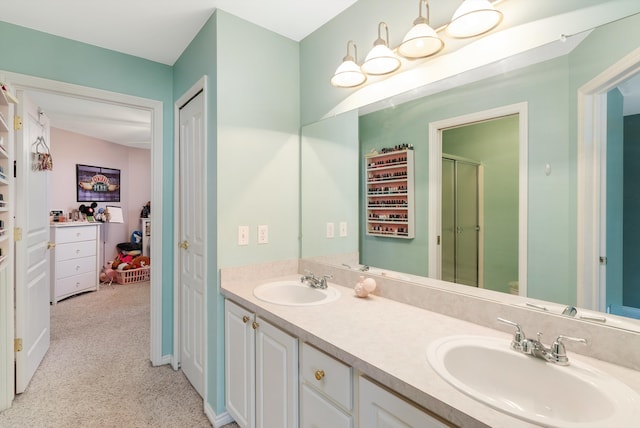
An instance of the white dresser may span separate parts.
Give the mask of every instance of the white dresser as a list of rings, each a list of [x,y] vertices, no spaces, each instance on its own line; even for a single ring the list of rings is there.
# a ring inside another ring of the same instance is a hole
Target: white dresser
[[[82,292],[98,289],[99,281],[99,259],[100,223],[62,223],[51,227],[51,241],[54,245],[51,255],[51,293],[50,300],[54,304],[63,299]]]

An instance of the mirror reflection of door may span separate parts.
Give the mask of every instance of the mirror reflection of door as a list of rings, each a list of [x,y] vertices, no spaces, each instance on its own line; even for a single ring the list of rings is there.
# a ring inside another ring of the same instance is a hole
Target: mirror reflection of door
[[[481,228],[479,214],[480,195],[479,182],[479,163],[462,159],[449,155],[443,155],[442,162],[442,280],[478,287],[479,283],[480,233]]]
[[[442,175],[442,279],[503,292],[518,294],[519,213],[519,116],[516,114],[442,130],[442,153],[459,160],[468,160],[447,167],[443,158]],[[446,216],[450,217],[451,201],[445,207],[445,187],[450,187],[445,176],[448,169],[457,170],[452,181],[458,182],[453,193],[457,195],[452,205],[458,205],[453,216],[455,223],[449,235],[456,235],[452,249],[446,238],[447,233]],[[455,258],[454,268],[445,265],[451,258]],[[478,164],[482,173],[478,176]]]
[[[640,135],[640,76],[635,76],[624,82],[607,94],[607,132],[606,155],[606,237],[606,276],[605,282],[606,310],[611,313],[640,319],[640,289],[637,285],[640,278],[640,266],[637,262],[640,251],[640,229],[638,220],[640,213],[640,192],[637,185],[640,173],[637,167],[640,156],[640,146],[637,142]]]

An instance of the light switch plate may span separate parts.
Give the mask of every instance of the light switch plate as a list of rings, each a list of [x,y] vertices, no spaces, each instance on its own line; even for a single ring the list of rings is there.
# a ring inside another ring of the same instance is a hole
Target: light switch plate
[[[258,244],[267,244],[268,242],[268,225],[259,225],[258,228]]]
[[[238,245],[243,246],[245,246],[249,244],[249,227],[247,226],[238,226]]]
[[[347,235],[347,222],[343,221],[339,223],[339,236],[342,237],[346,237]]]
[[[332,222],[328,222],[326,225],[326,237],[329,238],[334,238],[334,223]]]

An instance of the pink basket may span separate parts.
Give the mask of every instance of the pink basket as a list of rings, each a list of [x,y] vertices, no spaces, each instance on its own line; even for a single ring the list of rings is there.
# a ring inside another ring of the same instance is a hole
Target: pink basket
[[[150,267],[142,267],[137,269],[125,270],[121,271],[115,270],[116,276],[115,280],[119,284],[127,284],[150,280]]]

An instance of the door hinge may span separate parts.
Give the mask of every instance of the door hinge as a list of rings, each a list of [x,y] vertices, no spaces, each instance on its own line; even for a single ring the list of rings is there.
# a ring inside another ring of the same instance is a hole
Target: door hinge
[[[14,352],[21,352],[23,349],[23,339],[21,338],[15,338],[14,341]]]
[[[19,227],[14,227],[14,240],[15,242],[23,240],[22,239],[22,229]]]
[[[23,124],[22,117],[17,115],[15,116],[14,117],[14,130],[22,130]]]
[[[441,237],[439,234],[437,237],[437,245],[440,245],[441,243]]]
[[[607,263],[607,257],[605,256],[600,256],[599,259],[600,264],[602,265],[606,265]]]

